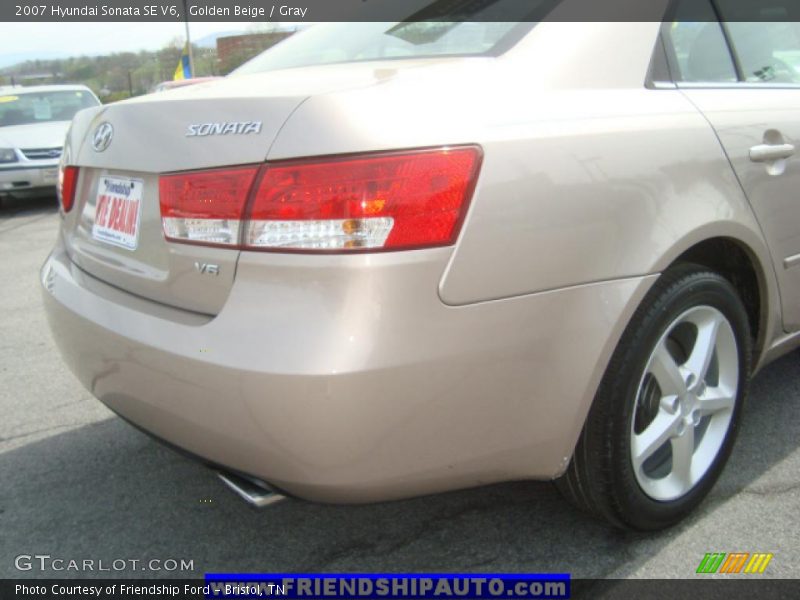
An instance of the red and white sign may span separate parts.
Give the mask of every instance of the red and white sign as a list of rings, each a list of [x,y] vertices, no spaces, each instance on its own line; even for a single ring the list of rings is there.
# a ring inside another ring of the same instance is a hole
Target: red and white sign
[[[138,243],[138,237],[142,198],[143,184],[142,180],[113,177],[102,177],[99,182],[95,206],[95,217],[92,233],[94,239],[131,250],[136,250]]]

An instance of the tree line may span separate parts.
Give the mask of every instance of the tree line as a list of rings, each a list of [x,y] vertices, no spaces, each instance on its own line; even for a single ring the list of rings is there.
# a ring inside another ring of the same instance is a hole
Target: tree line
[[[29,60],[0,70],[0,85],[18,84],[29,85],[66,83],[88,85],[105,103],[147,93],[160,82],[172,80],[182,52],[180,41],[176,40],[171,45],[155,51],[123,52],[100,56],[84,56],[47,60]],[[254,55],[256,51],[230,57],[225,65],[218,60],[216,49],[192,45],[196,76],[217,76],[226,74]]]

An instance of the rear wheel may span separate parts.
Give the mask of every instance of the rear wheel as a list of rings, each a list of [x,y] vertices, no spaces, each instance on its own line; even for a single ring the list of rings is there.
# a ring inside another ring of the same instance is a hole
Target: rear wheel
[[[659,529],[676,523],[700,503],[714,484],[730,454],[738,426],[738,418],[749,379],[751,338],[746,311],[733,286],[719,275],[694,265],[681,265],[665,273],[652,288],[625,331],[603,379],[567,472],[556,484],[565,496],[578,506],[623,527],[645,530]]]

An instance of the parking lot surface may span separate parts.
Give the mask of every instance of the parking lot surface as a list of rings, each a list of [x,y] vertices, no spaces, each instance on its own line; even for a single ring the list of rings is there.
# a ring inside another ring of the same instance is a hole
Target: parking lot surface
[[[775,555],[763,577],[800,577],[800,441],[800,353],[794,352],[766,368],[755,379],[737,446],[723,476],[701,509],[679,526],[658,534],[621,533],[568,507],[549,482],[518,482],[404,501],[364,506],[329,506],[291,500],[261,511],[248,507],[221,484],[212,472],[157,444],[110,413],[77,382],[62,363],[48,332],[40,300],[38,270],[56,238],[59,221],[54,199],[40,201],[8,202],[0,211],[0,492],[0,577],[122,576],[141,577],[197,577],[206,572],[468,571],[473,572],[568,572],[579,578],[692,577],[705,552],[770,552]],[[19,555],[48,555],[68,561],[95,560],[95,572],[33,568],[20,572],[15,565]],[[170,559],[192,561],[192,571],[166,571],[157,567]],[[106,567],[119,560],[128,561],[122,571],[96,572],[100,560]]]

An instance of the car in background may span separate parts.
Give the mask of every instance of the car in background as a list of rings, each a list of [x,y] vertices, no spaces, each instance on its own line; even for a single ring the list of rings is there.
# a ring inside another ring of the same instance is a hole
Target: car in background
[[[80,110],[100,105],[100,101],[88,87],[80,85],[50,85],[31,87],[12,86],[0,88],[0,202],[5,197],[23,198],[55,195],[58,182],[58,165],[67,132],[73,117]]]
[[[156,93],[170,90],[194,85],[219,79],[219,77],[208,76],[206,77],[199,77],[187,79],[168,81],[161,82],[153,87],[150,93]]]
[[[750,378],[763,365],[800,345],[800,71],[800,6],[796,0],[761,0],[744,10],[737,0],[684,0],[657,21],[577,22],[555,16],[520,23],[496,21],[497,3],[474,3],[450,21],[321,24],[282,42],[220,81],[80,112],[74,121],[65,152],[61,234],[40,275],[49,322],[63,358],[85,386],[107,406],[135,425],[239,478],[238,492],[254,498],[253,488],[329,502],[367,502],[519,479],[554,480],[570,502],[621,527],[650,531],[677,523],[708,495],[732,451]],[[508,2],[508,6],[592,10],[595,0]],[[658,3],[618,0],[628,11]]]

